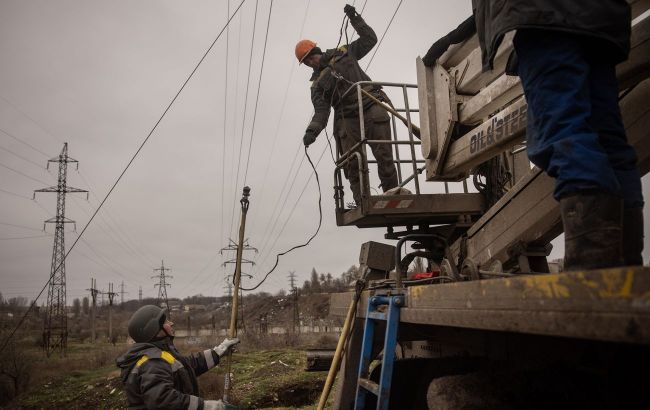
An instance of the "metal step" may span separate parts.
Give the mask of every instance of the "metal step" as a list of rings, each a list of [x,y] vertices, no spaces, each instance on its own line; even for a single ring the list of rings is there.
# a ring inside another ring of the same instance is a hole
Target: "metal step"
[[[485,200],[482,194],[476,193],[452,193],[447,194],[394,195],[390,196],[384,195],[370,196],[362,206],[358,208],[344,211],[337,211],[336,217],[338,226],[355,226],[362,228],[415,225],[424,224],[450,224],[458,222],[460,218],[468,215],[477,217],[483,214],[485,210]]]
[[[358,381],[358,385],[363,388],[377,396],[379,395],[379,384],[368,379],[363,378],[359,378]]]

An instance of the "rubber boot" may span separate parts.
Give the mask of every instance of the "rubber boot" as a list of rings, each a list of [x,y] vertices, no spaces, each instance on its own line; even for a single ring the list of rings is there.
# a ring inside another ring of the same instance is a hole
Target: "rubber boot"
[[[624,264],[628,266],[634,266],[643,265],[642,253],[644,246],[643,208],[631,208],[623,210],[623,250]]]
[[[623,202],[620,198],[601,192],[589,192],[565,197],[560,200],[561,213],[565,235],[565,248],[564,271],[597,269],[623,265],[623,245],[622,224]]]

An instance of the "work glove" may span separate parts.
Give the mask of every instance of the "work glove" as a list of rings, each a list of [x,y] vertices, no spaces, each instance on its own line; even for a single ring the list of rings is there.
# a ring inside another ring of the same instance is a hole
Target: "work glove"
[[[348,4],[346,4],[344,8],[344,13],[351,19],[358,15],[357,14],[355,7]]]
[[[225,402],[221,400],[205,400],[204,403],[204,410],[235,410],[236,408],[235,406],[227,402]]]
[[[312,129],[308,128],[305,133],[305,134],[303,138],[304,145],[307,147],[316,141],[317,136],[316,132]]]
[[[231,351],[235,345],[239,344],[240,340],[237,338],[227,338],[219,345],[214,347],[213,350],[220,358]]]

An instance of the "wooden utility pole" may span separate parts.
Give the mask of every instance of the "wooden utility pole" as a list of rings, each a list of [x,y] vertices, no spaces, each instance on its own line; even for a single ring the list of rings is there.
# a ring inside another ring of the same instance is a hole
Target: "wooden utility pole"
[[[237,318],[239,303],[239,293],[241,278],[241,265],[244,241],[246,217],[249,206],[250,187],[243,187],[243,195],[240,201],[241,205],[241,218],[239,232],[239,239],[237,249],[234,282],[233,302],[231,308],[231,317],[228,338],[235,338],[237,335]],[[224,395],[223,400],[227,402],[230,396],[231,384],[231,352],[227,356],[227,360],[224,391]]]

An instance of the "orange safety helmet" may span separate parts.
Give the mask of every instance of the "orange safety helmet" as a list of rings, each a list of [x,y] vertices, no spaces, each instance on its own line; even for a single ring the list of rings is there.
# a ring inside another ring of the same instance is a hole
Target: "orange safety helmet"
[[[304,39],[299,41],[296,45],[295,50],[295,56],[301,64],[303,61],[316,46],[316,43],[308,39]]]

